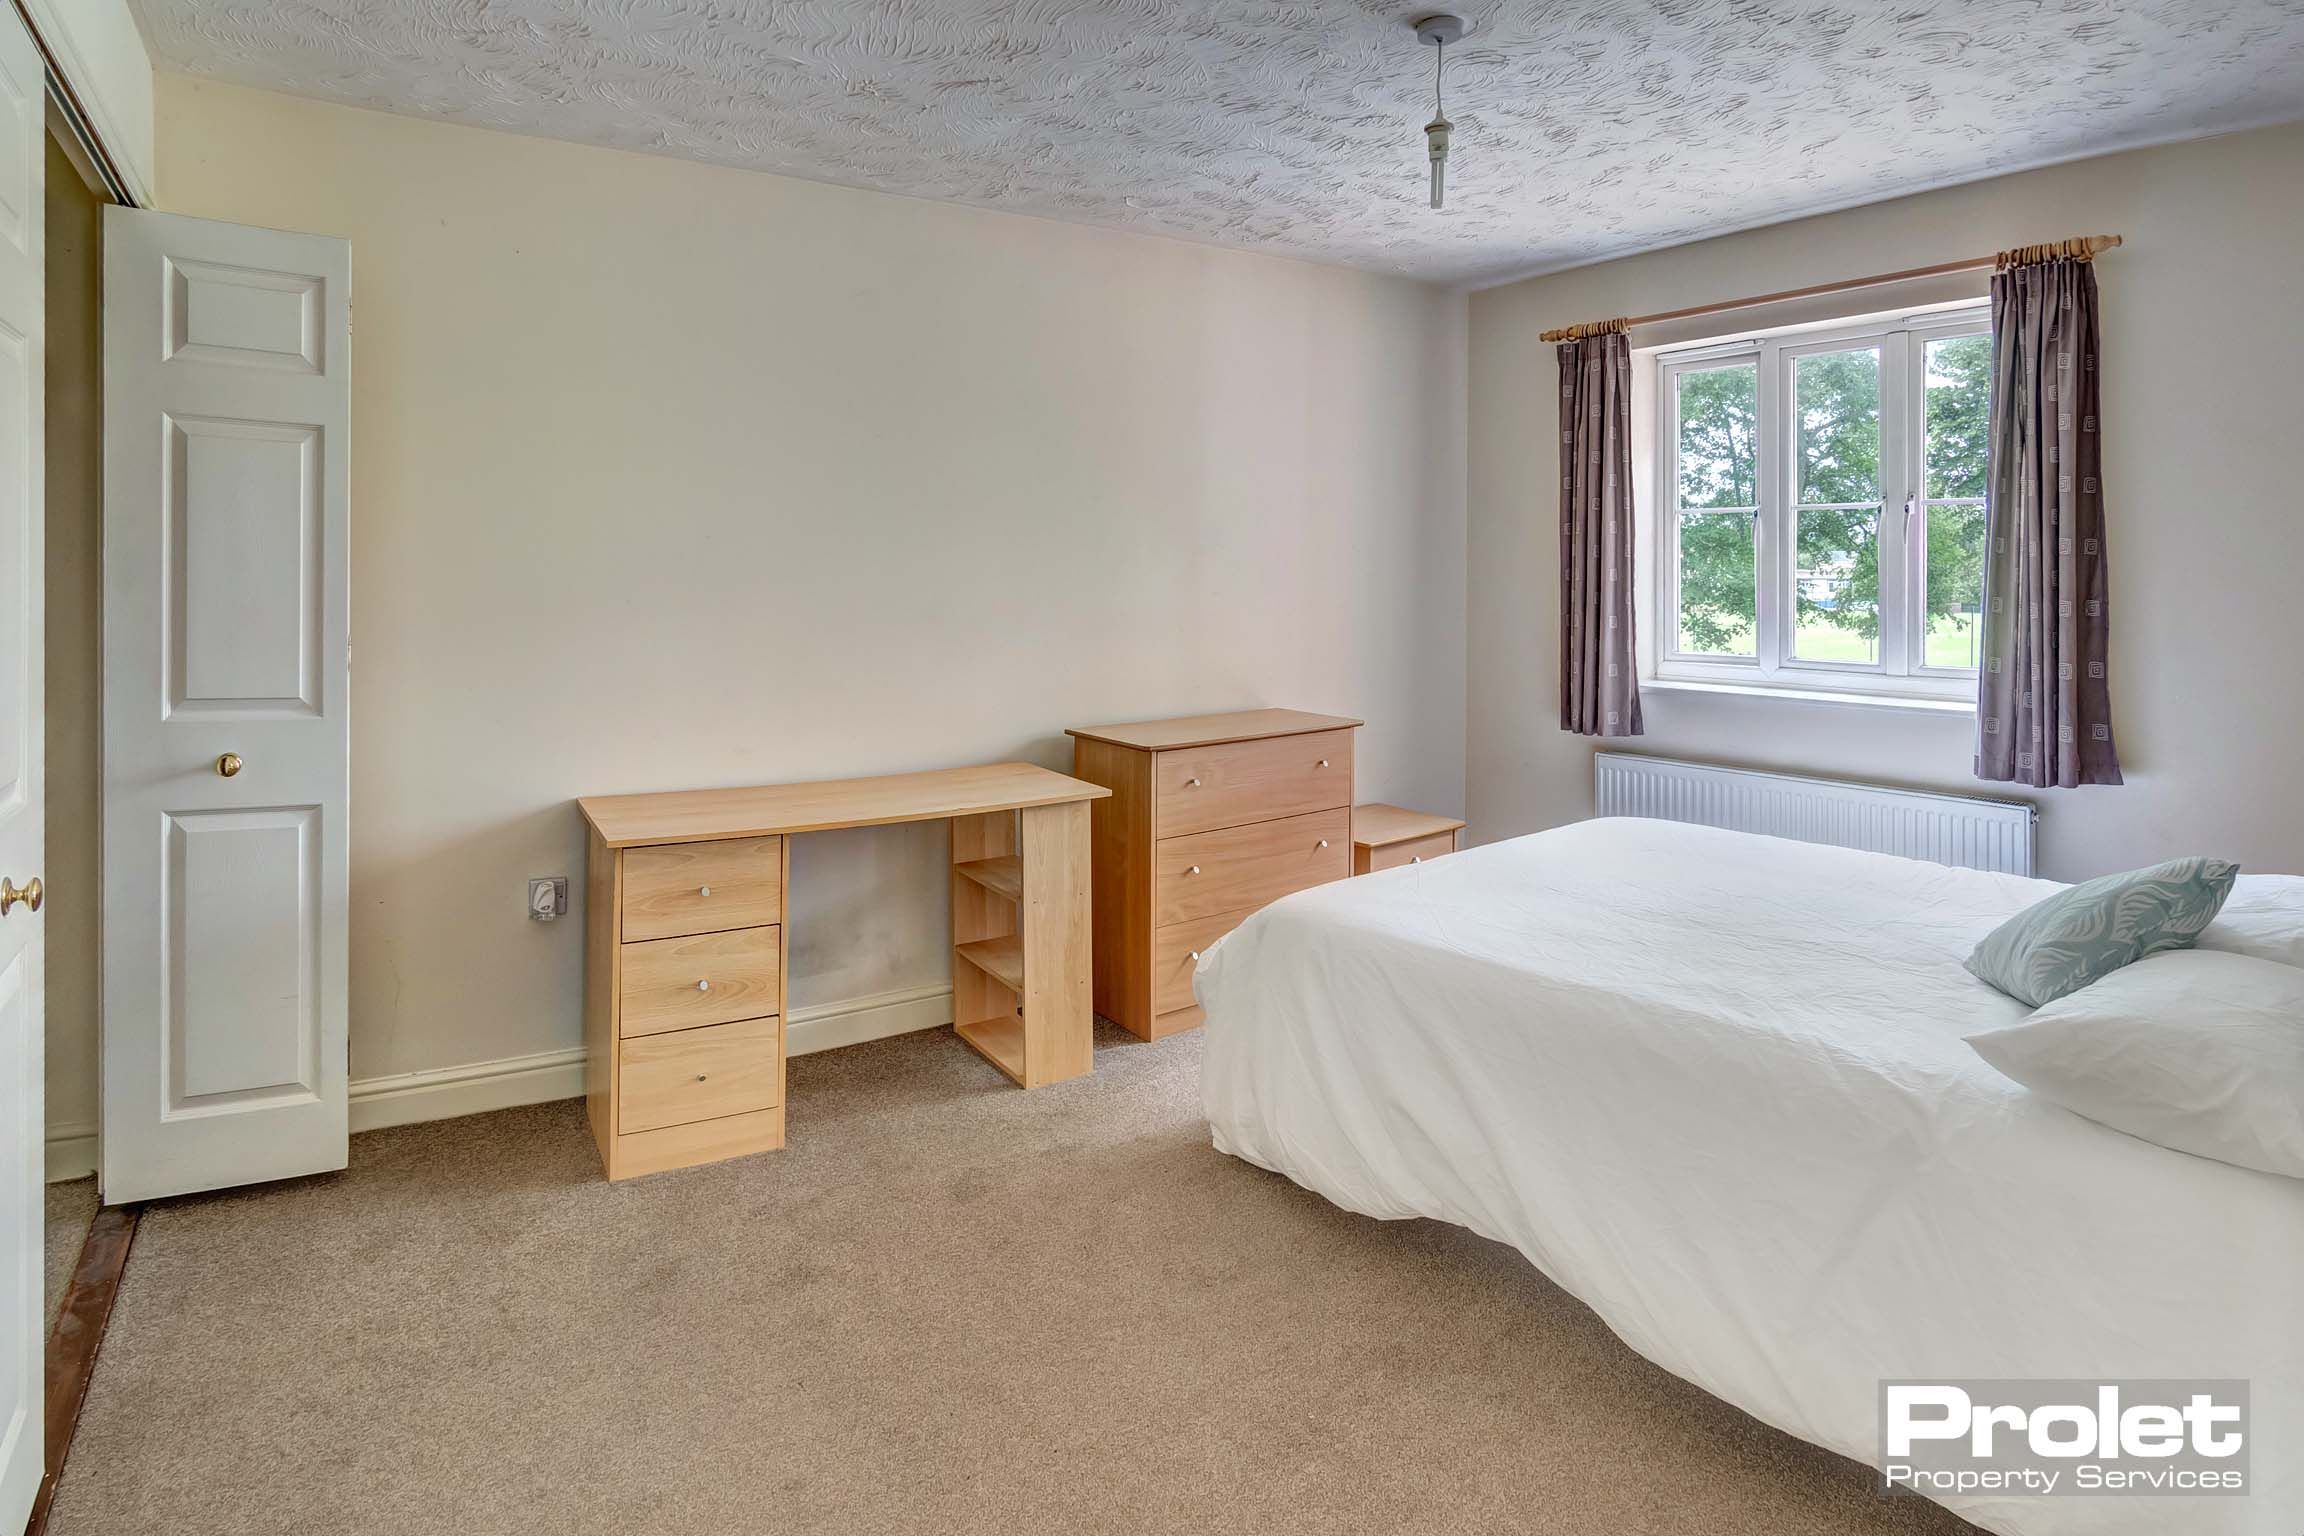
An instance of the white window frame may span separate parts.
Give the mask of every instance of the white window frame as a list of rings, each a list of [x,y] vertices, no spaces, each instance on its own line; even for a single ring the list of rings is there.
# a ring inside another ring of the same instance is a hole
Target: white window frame
[[[1989,333],[1989,309],[1978,304],[1911,316],[1879,316],[1827,326],[1805,326],[1733,340],[1666,349],[1656,354],[1651,538],[1656,636],[1652,677],[1658,681],[1974,703],[1976,670],[1925,665],[1925,517],[1933,505],[1980,504],[1980,498],[1925,498],[1925,346],[1932,340]],[[1869,663],[1806,659],[1796,656],[1796,422],[1792,404],[1795,364],[1804,355],[1848,350],[1873,345],[1880,354],[1881,428],[1879,523],[1880,631],[1877,660]],[[1757,619],[1752,657],[1732,657],[1679,652],[1678,376],[1748,361],[1756,368],[1758,454],[1754,524]]]

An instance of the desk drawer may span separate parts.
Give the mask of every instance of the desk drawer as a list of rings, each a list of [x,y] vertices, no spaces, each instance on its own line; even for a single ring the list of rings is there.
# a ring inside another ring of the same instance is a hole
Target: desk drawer
[[[1353,731],[1342,729],[1160,752],[1156,760],[1156,837],[1167,838],[1351,804]]]
[[[619,1043],[618,1133],[628,1134],[771,1108],[781,1102],[780,1019],[771,1017],[658,1035]]]
[[[626,944],[621,951],[619,1035],[628,1038],[781,1013],[781,928],[774,926]]]
[[[1350,869],[1350,811],[1347,807],[1165,840],[1156,843],[1153,922],[1160,927],[1228,912],[1253,910],[1295,890],[1348,876]]]
[[[623,852],[622,941],[630,942],[781,923],[783,839],[768,837],[634,847]]]

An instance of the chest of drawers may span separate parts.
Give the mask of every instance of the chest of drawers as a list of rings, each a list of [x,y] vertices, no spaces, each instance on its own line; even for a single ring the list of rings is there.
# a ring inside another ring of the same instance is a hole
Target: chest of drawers
[[[1272,709],[1073,729],[1075,777],[1113,791],[1091,807],[1094,1009],[1143,1038],[1159,1038],[1202,1022],[1190,987],[1199,952],[1263,905],[1293,891],[1351,874],[1354,719]]]

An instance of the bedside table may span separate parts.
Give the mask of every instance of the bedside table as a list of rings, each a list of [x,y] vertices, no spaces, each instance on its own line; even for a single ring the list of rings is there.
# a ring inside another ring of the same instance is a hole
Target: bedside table
[[[1354,806],[1352,814],[1353,872],[1354,876],[1421,861],[1456,851],[1464,821],[1457,819],[1422,813],[1387,804],[1373,803]]]

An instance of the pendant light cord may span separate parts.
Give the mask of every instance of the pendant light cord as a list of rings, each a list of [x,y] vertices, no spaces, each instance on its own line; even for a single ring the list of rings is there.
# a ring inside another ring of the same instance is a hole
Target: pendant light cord
[[[1444,63],[1445,40],[1436,38],[1435,43],[1436,60],[1435,65],[1435,120],[1445,118],[1442,106],[1442,71]]]

